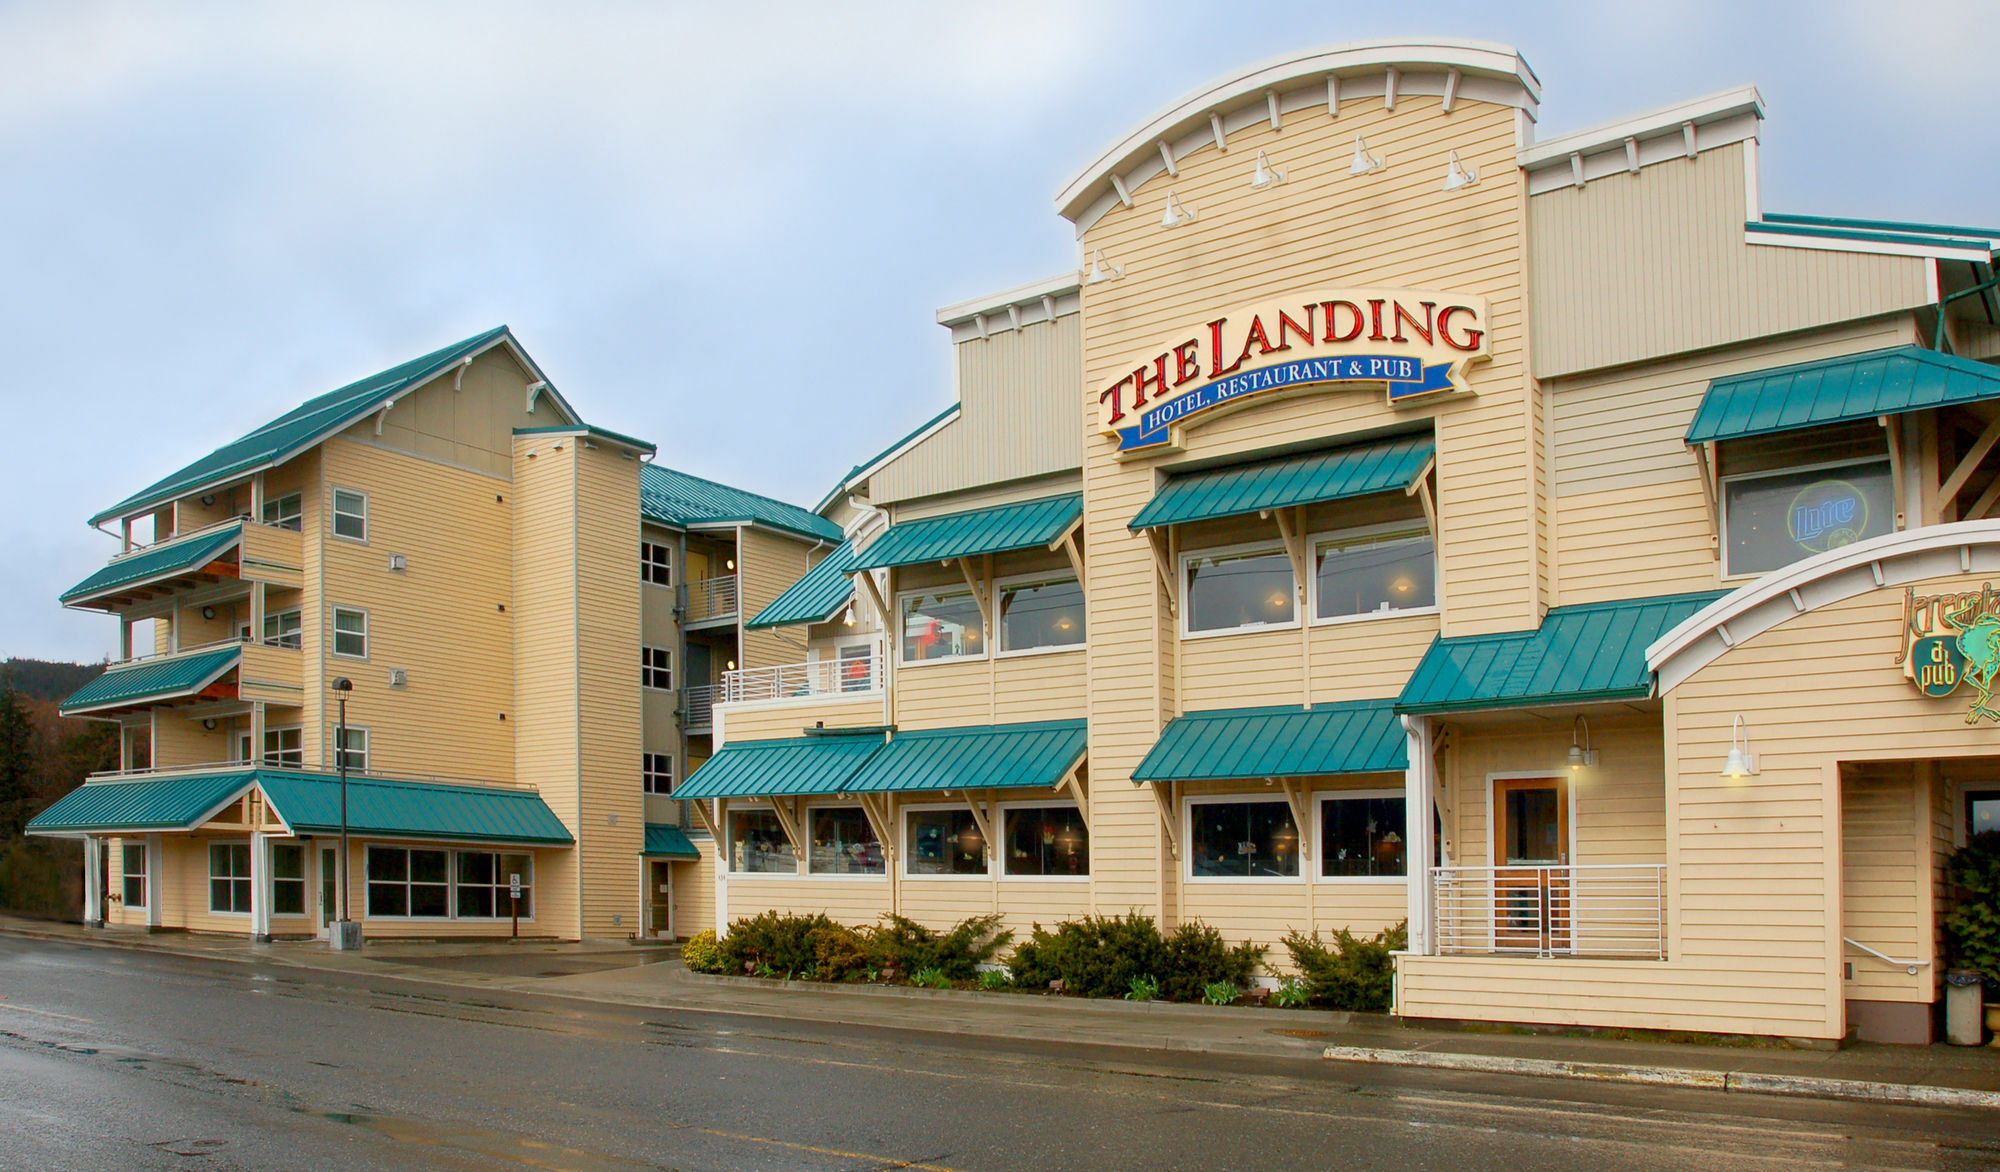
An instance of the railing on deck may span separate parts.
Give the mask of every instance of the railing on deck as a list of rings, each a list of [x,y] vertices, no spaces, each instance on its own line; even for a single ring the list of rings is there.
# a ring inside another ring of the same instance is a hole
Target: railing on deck
[[[682,713],[683,725],[688,728],[705,727],[713,724],[713,707],[720,689],[712,685],[685,688],[683,692]]]
[[[871,648],[868,653],[841,658],[728,671],[724,673],[721,700],[730,703],[869,692],[879,687],[879,664]]]
[[[1609,865],[1533,865],[1498,867],[1449,867],[1432,869],[1432,939],[1439,955],[1481,955],[1595,957],[1666,959],[1666,884],[1664,864],[1613,864]]]
[[[217,761],[92,772],[85,779],[91,783],[132,781],[181,776],[247,771],[259,768],[310,774],[326,778],[338,778],[338,771],[333,766],[305,765],[270,759],[260,762],[230,759]],[[401,771],[374,771],[350,768],[347,773],[350,781],[383,780],[482,787],[538,793],[539,785],[528,781],[504,780],[477,776]]]
[[[684,622],[693,623],[734,617],[738,612],[739,577],[733,574],[691,581],[684,586]]]
[[[107,660],[106,668],[121,668],[155,660],[160,660],[212,651],[226,646],[259,645],[294,651],[302,649],[302,633],[294,632],[259,639],[246,634],[234,635],[211,641],[163,652],[148,652],[135,654],[129,658]]]

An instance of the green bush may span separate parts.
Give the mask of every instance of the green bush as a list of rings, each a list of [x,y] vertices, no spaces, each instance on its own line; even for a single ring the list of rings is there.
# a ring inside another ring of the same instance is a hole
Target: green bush
[[[720,942],[722,971],[736,975],[749,971],[762,975],[768,969],[772,975],[789,978],[814,976],[818,966],[818,941],[828,930],[843,930],[824,914],[796,915],[769,911],[731,923],[727,937]]]
[[[1016,985],[1031,989],[1045,989],[1054,980],[1064,981],[1064,993],[1088,997],[1119,997],[1128,994],[1133,979],[1164,971],[1167,959],[1167,946],[1151,917],[1134,914],[1123,916],[1091,916],[1058,924],[1052,932],[1035,925],[1028,940],[1017,946],[1008,967]]]
[[[999,930],[1000,915],[975,916],[940,934],[900,915],[887,915],[884,922],[868,932],[868,947],[879,968],[894,967],[899,973],[914,974],[930,968],[940,971],[949,981],[974,979],[979,964],[987,962],[1012,939],[1012,932]]]
[[[936,989],[951,989],[953,984],[952,979],[941,969],[934,967],[926,967],[913,974],[910,978],[910,985]]]
[[[1208,984],[1204,989],[1202,1000],[1204,1004],[1222,1006],[1233,1004],[1240,995],[1240,989],[1236,984],[1226,981],[1219,981]]]
[[[71,920],[80,919],[82,907],[81,882],[81,848],[72,843],[56,840],[0,840],[0,909],[32,916]]]
[[[813,979],[826,982],[843,982],[867,979],[876,968],[865,934],[838,924],[813,928],[807,935],[813,946],[814,964],[809,976]]]
[[[1007,972],[1003,970],[985,969],[978,972],[978,985],[983,990],[994,991],[1005,990],[1012,987],[1012,982]]]
[[[1952,957],[1958,966],[1978,970],[1991,979],[2000,977],[2000,831],[1988,831],[1975,835],[1947,859],[1945,876],[1955,889],[1951,909],[1944,920]]]
[[[1179,1002],[1206,1000],[1210,986],[1225,982],[1237,990],[1248,984],[1263,956],[1264,948],[1251,942],[1229,947],[1217,929],[1199,922],[1189,922],[1178,927],[1165,941],[1165,958],[1160,970],[1164,998]]]
[[[1159,998],[1161,990],[1160,982],[1150,975],[1131,978],[1125,998],[1132,1001],[1153,1001]]]
[[[1299,977],[1286,977],[1279,982],[1270,999],[1273,1005],[1280,1008],[1305,1008],[1311,1004],[1311,990],[1307,981]]]
[[[702,973],[716,973],[721,966],[721,955],[716,933],[711,929],[698,932],[682,945],[681,957],[686,967],[692,971]]]
[[[1344,927],[1333,934],[1330,945],[1316,935],[1290,934],[1282,941],[1306,982],[1310,1003],[1336,1009],[1383,1013],[1390,1008],[1393,992],[1393,952],[1407,947],[1407,922],[1368,938],[1357,937]]]

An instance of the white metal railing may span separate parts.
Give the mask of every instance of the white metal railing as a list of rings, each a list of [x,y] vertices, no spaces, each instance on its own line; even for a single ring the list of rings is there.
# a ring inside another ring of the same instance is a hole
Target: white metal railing
[[[125,659],[107,659],[106,669],[126,667],[146,662],[205,652],[229,646],[248,645],[259,645],[294,651],[302,650],[302,632],[293,632],[285,634],[258,639],[247,634],[237,634],[200,644],[183,647],[168,651],[137,654]]]
[[[1664,864],[1612,864],[1608,865],[1531,865],[1496,867],[1448,867],[1432,869],[1432,939],[1439,955],[1589,956],[1666,959],[1666,881]]]
[[[709,726],[713,721],[713,707],[720,689],[712,685],[684,688],[682,710],[684,726],[689,728]]]
[[[129,781],[178,776],[246,771],[258,768],[279,769],[331,778],[338,777],[338,770],[330,765],[293,765],[232,759],[209,762],[91,772],[86,780],[91,783]],[[538,792],[538,786],[533,782],[437,773],[416,773],[405,771],[385,771],[349,768],[348,775],[351,780],[386,780],[473,786],[533,792]]]
[[[729,671],[724,673],[721,700],[730,703],[869,692],[876,690],[880,683],[879,664],[872,648],[867,654]]]
[[[738,576],[732,574],[696,580],[686,584],[684,622],[697,622],[734,617],[738,611]]]
[[[1908,974],[1914,976],[1920,967],[1928,967],[1932,962],[1926,959],[1906,959],[1893,957],[1849,937],[1843,937],[1844,943],[1868,955],[1893,966],[1904,968]]]

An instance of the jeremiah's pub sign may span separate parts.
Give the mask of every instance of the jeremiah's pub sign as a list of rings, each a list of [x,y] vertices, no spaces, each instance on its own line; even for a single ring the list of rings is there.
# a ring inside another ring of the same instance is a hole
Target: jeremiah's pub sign
[[[1927,596],[1918,595],[1913,588],[1905,588],[1904,641],[1899,655],[1914,685],[1928,697],[1949,697],[1964,683],[1974,694],[1965,721],[1975,723],[1982,718],[2000,720],[1992,704],[1996,669],[2000,669],[2000,598],[1989,581],[1978,590]]]

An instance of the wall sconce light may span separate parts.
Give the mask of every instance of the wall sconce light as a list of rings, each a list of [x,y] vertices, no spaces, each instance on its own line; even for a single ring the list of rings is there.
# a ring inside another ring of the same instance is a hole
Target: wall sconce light
[[[1287,181],[1287,176],[1285,172],[1276,168],[1271,164],[1266,151],[1260,149],[1257,154],[1255,170],[1250,182],[1251,188],[1260,190]]]
[[[856,620],[854,606],[850,603],[846,609],[842,620],[844,625],[848,627],[854,627]]]
[[[1350,175],[1362,175],[1381,169],[1385,166],[1385,159],[1370,152],[1362,135],[1357,135],[1354,153],[1350,168]]]
[[[212,606],[203,606],[200,610],[201,617],[205,620],[213,620],[217,615],[216,609]]]
[[[1573,723],[1572,742],[1567,754],[1568,767],[1573,775],[1581,773],[1583,769],[1597,765],[1597,753],[1591,748],[1587,722],[1582,715],[1578,715]]]
[[[1164,228],[1175,228],[1191,222],[1197,218],[1198,210],[1185,207],[1178,199],[1175,191],[1169,191],[1160,225]]]
[[[1451,192],[1476,184],[1478,180],[1478,172],[1469,170],[1462,165],[1457,150],[1451,150],[1446,175],[1443,182],[1442,191]]]
[[[202,721],[202,727],[207,731],[213,731],[217,728],[218,724],[217,720],[213,718],[207,718]]]
[[[1760,772],[1755,754],[1750,751],[1746,723],[1739,713],[1735,718],[1732,733],[1732,744],[1721,773],[1722,778],[1734,781],[1739,781]]]
[[[725,559],[725,569],[732,572],[736,570],[736,562],[734,558]]]
[[[1104,256],[1101,249],[1095,251],[1089,267],[1084,276],[1084,283],[1094,285],[1123,277],[1123,266],[1114,265],[1107,268],[1104,262]]]

